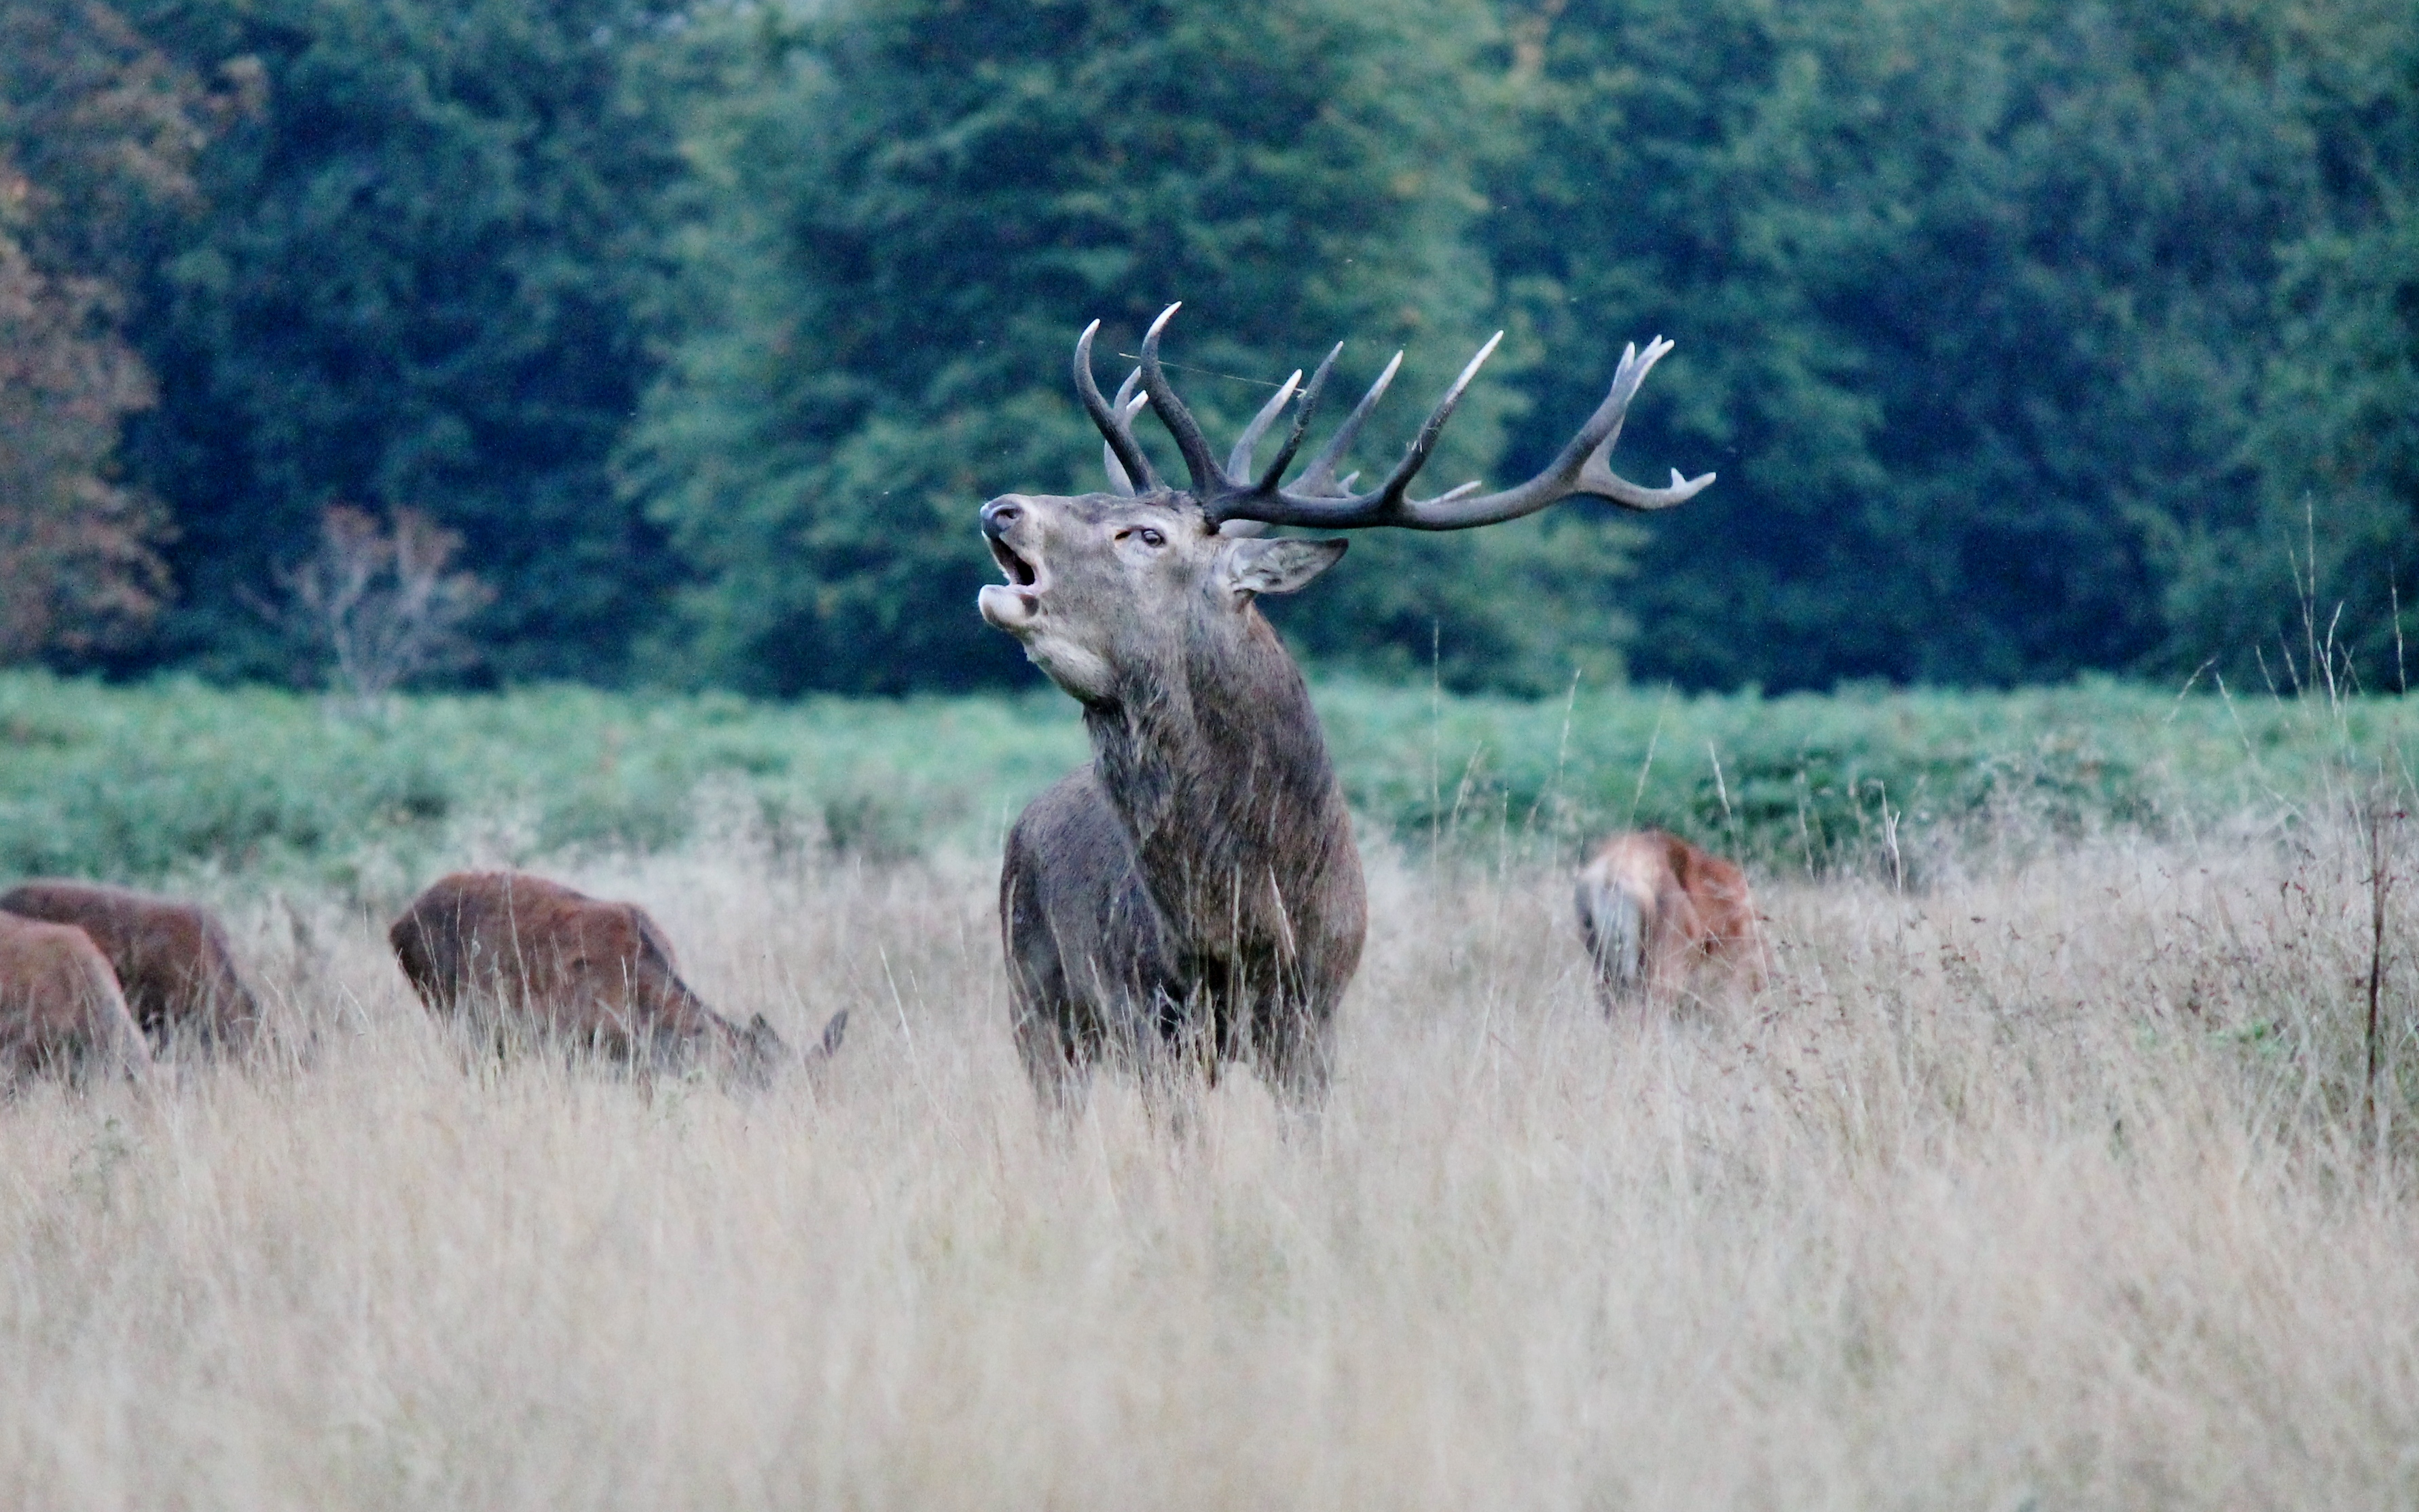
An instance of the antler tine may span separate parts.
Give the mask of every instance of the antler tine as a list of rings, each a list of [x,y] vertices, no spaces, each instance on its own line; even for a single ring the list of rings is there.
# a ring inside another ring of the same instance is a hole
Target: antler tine
[[[1498,330],[1471,359],[1427,416],[1404,456],[1378,491],[1365,496],[1307,496],[1320,522],[1357,527],[1411,523],[1404,518],[1405,492],[1432,451],[1435,441],[1479,370],[1500,344],[1503,333]],[[1329,466],[1373,404],[1392,378],[1400,361],[1400,353],[1303,477],[1304,488],[1273,491],[1275,502],[1282,508],[1302,498],[1321,466]],[[1220,498],[1210,509],[1220,520],[1240,517],[1268,518],[1262,500],[1269,495],[1239,493]],[[1456,498],[1468,490],[1458,487],[1443,497]]]
[[[1626,346],[1622,365],[1617,371],[1612,389],[1582,435],[1610,409],[1612,413],[1604,438],[1589,451],[1578,475],[1578,492],[1604,497],[1636,512],[1650,512],[1672,507],[1694,496],[1716,479],[1712,472],[1689,481],[1673,467],[1671,485],[1654,490],[1628,481],[1611,471],[1608,457],[1619,438],[1629,403],[1650,370],[1674,344],[1657,335],[1641,356],[1631,346]]]
[[[1092,371],[1091,347],[1101,323],[1097,318],[1086,327],[1076,343],[1073,363],[1074,379],[1083,404],[1104,439],[1105,456],[1119,466],[1110,471],[1113,483],[1120,471],[1126,476],[1126,490],[1132,492],[1136,481],[1146,488],[1157,488],[1158,481],[1148,459],[1117,412],[1102,395]],[[1120,403],[1127,390],[1121,387]]]
[[[1111,409],[1122,434],[1132,441],[1131,420],[1148,402],[1148,396],[1133,393],[1140,380],[1139,369],[1129,372],[1111,403]],[[1133,497],[1140,492],[1119,460],[1115,449],[1104,440],[1102,449],[1103,467],[1114,492]],[[1156,479],[1151,479],[1150,486],[1157,487]]]
[[[1423,467],[1438,437],[1474,376],[1500,344],[1504,333],[1500,329],[1473,356],[1425,420],[1406,454],[1380,490],[1381,509],[1392,510],[1400,505],[1410,481]]]
[[[1326,445],[1317,453],[1291,493],[1304,496],[1342,496],[1348,490],[1335,479],[1334,468],[1349,448],[1364,421],[1389,388],[1403,361],[1403,352],[1397,352]]]
[[[1642,352],[1626,346],[1607,397],[1548,468],[1514,488],[1479,496],[1469,483],[1427,500],[1408,500],[1402,496],[1479,365],[1493,348],[1493,341],[1471,362],[1425,423],[1410,452],[1382,486],[1365,494],[1311,493],[1306,488],[1253,495],[1239,491],[1220,500],[1218,512],[1224,519],[1249,519],[1275,525],[1349,528],[1393,526],[1427,530],[1462,529],[1518,518],[1576,496],[1597,496],[1634,511],[1660,510],[1687,500],[1716,481],[1713,472],[1686,480],[1674,469],[1671,486],[1647,489],[1612,474],[1608,459],[1632,400],[1651,369],[1673,345],[1658,335]],[[1303,482],[1317,476],[1317,463]]]
[[[1296,410],[1295,421],[1281,452],[1255,484],[1255,493],[1267,494],[1275,490],[1303,440],[1329,375],[1343,348],[1340,341],[1320,362],[1306,388],[1302,389]],[[1248,472],[1247,458],[1244,466],[1231,469],[1240,478]]]
[[[1238,481],[1251,476],[1254,451],[1271,424],[1300,388],[1302,376],[1301,370],[1296,370],[1247,426],[1229,453],[1225,472]]]
[[[1206,503],[1227,491],[1234,485],[1218,465],[1200,425],[1166,381],[1157,352],[1163,329],[1180,307],[1179,301],[1167,306],[1148,328],[1140,352],[1143,385],[1159,418],[1177,443],[1191,474],[1194,496]]]

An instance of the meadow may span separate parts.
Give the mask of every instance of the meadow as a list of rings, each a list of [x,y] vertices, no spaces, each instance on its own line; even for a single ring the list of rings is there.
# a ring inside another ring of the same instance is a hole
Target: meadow
[[[363,719],[283,695],[89,685],[0,678],[0,871],[74,868],[177,886],[220,903],[278,1016],[275,1050],[255,1066],[181,1066],[171,1089],[31,1087],[0,1107],[0,1504],[70,1507],[2083,1507],[2409,1506],[2419,1495],[2419,1110],[2403,711],[2392,701],[2211,697],[2105,684],[2009,695],[1687,700],[1610,694],[1521,706],[1344,684],[1320,692],[1370,862],[1373,933],[1345,1014],[1340,1084],[1317,1120],[1288,1119],[1249,1077],[1229,1078],[1171,1131],[1112,1078],[1070,1126],[1043,1124],[1010,1048],[991,897],[1001,816],[1081,753],[1067,708],[1041,699],[781,707],[540,691],[499,699],[414,699]],[[846,1006],[851,1040],[830,1071],[748,1095],[552,1060],[471,1057],[411,1000],[381,939],[393,904],[440,869],[509,862],[650,907],[709,1001],[770,1016],[794,1043]],[[1765,989],[1607,1019],[1568,921],[1567,864],[1582,833],[1632,814],[1731,841],[1752,860],[1779,959]],[[2381,939],[2382,1070],[2367,1079],[2366,985]]]
[[[736,823],[778,848],[888,861],[956,851],[994,853],[1008,822],[1029,797],[1086,757],[1073,703],[1047,687],[1025,695],[754,703],[726,695],[622,695],[558,685],[497,696],[398,698],[363,711],[296,693],[165,680],[127,689],[0,671],[0,876],[62,872],[130,881],[226,878],[332,887],[368,907],[393,908],[469,847],[512,860],[659,851]],[[1424,852],[1575,848],[1603,828],[1652,821],[1780,871],[1810,876],[1897,867],[1955,850],[2110,832],[2186,835],[2255,811],[2289,825],[2355,769],[2371,774],[2419,742],[2419,714],[2395,697],[2239,696],[2102,681],[1999,694],[1857,691],[1827,696],[1703,695],[1613,689],[1531,702],[1335,680],[1316,696],[1342,781],[1365,827]]]

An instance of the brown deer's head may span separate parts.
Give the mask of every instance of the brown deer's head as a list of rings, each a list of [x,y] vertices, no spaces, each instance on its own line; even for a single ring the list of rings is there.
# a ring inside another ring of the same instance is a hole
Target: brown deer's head
[[[1114,491],[1072,496],[1004,495],[982,507],[982,528],[1007,582],[982,588],[978,604],[985,620],[1021,639],[1030,658],[1068,693],[1091,706],[1117,701],[1127,679],[1162,680],[1187,656],[1262,634],[1254,598],[1301,588],[1342,556],[1346,542],[1260,537],[1268,526],[1454,530],[1518,518],[1572,496],[1595,496],[1637,512],[1682,503],[1714,481],[1713,473],[1650,490],[1617,477],[1607,463],[1636,389],[1672,344],[1660,339],[1626,350],[1609,395],[1549,466],[1519,486],[1487,494],[1473,481],[1424,500],[1408,493],[1462,394],[1501,339],[1500,332],[1478,352],[1428,416],[1402,460],[1378,487],[1356,493],[1335,469],[1400,365],[1399,352],[1292,485],[1285,484],[1342,344],[1330,351],[1305,386],[1297,371],[1257,414],[1221,466],[1197,422],[1167,382],[1158,355],[1161,334],[1179,306],[1170,304],[1148,330],[1137,367],[1112,400],[1102,396],[1091,368],[1095,320],[1075,344],[1075,385],[1104,440],[1103,460]],[[1130,430],[1131,420],[1147,403],[1159,415],[1187,463],[1189,488],[1163,485]],[[1288,404],[1296,410],[1288,435],[1272,463],[1255,473],[1254,451]]]

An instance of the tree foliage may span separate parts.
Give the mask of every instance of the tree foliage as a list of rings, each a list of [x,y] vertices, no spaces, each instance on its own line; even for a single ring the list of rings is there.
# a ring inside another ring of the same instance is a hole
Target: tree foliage
[[[123,421],[154,402],[152,376],[122,331],[145,232],[193,203],[192,165],[222,101],[134,31],[116,10],[91,0],[0,0],[0,664],[42,653],[77,657],[106,650],[141,634],[160,609],[167,581],[158,548],[168,528],[160,502],[120,478],[115,456]]]
[[[132,463],[177,509],[182,602],[162,650],[224,671],[275,671],[289,651],[246,601],[316,545],[322,511],[338,500],[420,511],[467,538],[467,561],[500,590],[477,632],[497,674],[619,676],[630,630],[649,615],[665,570],[656,541],[609,485],[604,461],[653,369],[639,312],[653,297],[658,252],[654,216],[678,168],[662,100],[642,88],[665,17],[641,0],[284,0],[189,5],[143,0],[157,33],[188,57],[251,60],[262,82],[266,108],[220,140],[202,165],[208,215],[154,267],[146,351],[162,376],[162,405],[137,437]]]
[[[131,350],[110,334],[90,331],[105,295],[89,281],[51,279],[35,269],[21,244],[0,223],[0,664],[51,650],[91,651],[140,631],[157,611],[164,570],[154,549],[162,523],[151,501],[111,480],[108,467],[121,420],[151,400],[147,377]],[[20,204],[27,197],[20,180],[0,176],[0,195]]]
[[[1673,451],[1718,453],[1722,491],[1658,526],[1641,572],[1640,669],[1697,683],[1819,684],[1842,677],[1995,683],[2138,664],[2163,650],[2162,588],[2180,569],[2170,543],[2258,484],[2258,461],[2243,448],[2270,352],[2280,229],[2294,226],[2318,191],[2306,112],[2295,90],[2288,23],[2226,0],[2132,8],[1978,0],[1824,0],[1780,8],[1744,0],[1584,0],[1534,22],[1533,146],[1513,160],[1494,231],[1499,268],[1542,307],[1549,354],[1584,344],[1587,327],[1621,315],[1673,332],[1704,359],[1674,374]]]
[[[76,404],[15,380],[8,443],[114,509],[125,607],[180,597],[124,664],[275,673],[295,664],[291,635],[246,607],[313,550],[329,504],[418,511],[464,538],[464,565],[500,591],[471,628],[489,675],[720,682],[773,692],[962,687],[1031,676],[968,607],[991,570],[971,519],[992,493],[1094,487],[1099,451],[1065,374],[1073,333],[1097,315],[1104,383],[1161,304],[1186,301],[1169,343],[1187,398],[1228,434],[1284,374],[1343,338],[1348,389],[1403,345],[1408,369],[1358,462],[1383,467],[1434,392],[1492,328],[1510,331],[1432,472],[1504,482],[1543,464],[1598,399],[1624,341],[1677,337],[1633,416],[1618,464],[1634,476],[1717,468],[1715,490],[1642,526],[1587,504],[1461,537],[1356,540],[1352,567],[1279,610],[1296,645],[1327,663],[1527,692],[1631,673],[1699,686],[1824,686],[1847,678],[1996,684],[2106,669],[2298,678],[2328,622],[2372,684],[2385,680],[2419,575],[2419,12],[2391,0],[1240,0],[1215,7],[1099,0],[0,0],[0,159],[27,190],[6,221],[12,347],[24,370],[86,375]],[[79,582],[62,557],[17,581]]]
[[[2165,606],[2170,635],[2165,660],[2178,666],[2211,662],[2240,680],[2304,685],[2326,676],[2331,646],[2370,687],[2404,690],[2409,676],[2402,612],[2419,600],[2419,17],[2401,6],[2349,6],[2301,39],[2319,210],[2279,241],[2279,275],[2270,291],[2273,341],[2247,436],[2259,481],[2175,533]]]
[[[714,196],[691,237],[689,273],[702,310],[625,453],[625,473],[701,578],[686,605],[703,673],[772,688],[958,685],[1011,675],[1017,652],[972,616],[973,592],[994,570],[971,526],[971,505],[999,491],[1100,488],[1099,441],[1070,389],[1067,354],[1083,321],[1103,319],[1102,381],[1114,384],[1144,325],[1170,299],[1187,304],[1169,340],[1180,385],[1212,428],[1237,429],[1284,374],[1348,337],[1340,380],[1368,379],[1396,343],[1410,349],[1392,440],[1485,335],[1491,280],[1470,237],[1476,149],[1502,123],[1467,62],[1488,30],[1484,11],[1453,0],[1387,5],[1248,0],[1216,8],[1080,0],[877,0],[793,29],[760,22],[731,29],[727,69],[695,149]],[[1514,583],[1603,576],[1619,562],[1618,537],[1579,523],[1558,533],[1509,529],[1479,543],[1367,542],[1342,592],[1309,596],[1288,620],[1313,650],[1346,655],[1440,634],[1469,680],[1533,677],[1544,662],[1536,603],[1506,597]],[[1504,393],[1483,384],[1464,407],[1439,467],[1475,470],[1492,459]]]

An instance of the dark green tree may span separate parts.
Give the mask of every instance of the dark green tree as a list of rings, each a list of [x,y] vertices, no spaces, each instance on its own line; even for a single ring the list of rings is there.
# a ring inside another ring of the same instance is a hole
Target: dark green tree
[[[1487,333],[1491,281],[1470,237],[1476,159],[1499,142],[1484,10],[1461,0],[1243,0],[1217,7],[1077,0],[860,0],[793,29],[759,17],[733,22],[718,37],[723,80],[697,126],[693,156],[713,194],[687,244],[696,320],[624,455],[624,477],[699,574],[681,625],[698,674],[776,691],[958,686],[1025,676],[1014,644],[979,624],[972,598],[995,572],[975,528],[975,507],[997,492],[1097,489],[1100,444],[1068,385],[1069,350],[1086,320],[1102,317],[1101,376],[1114,385],[1148,318],[1172,298],[1186,304],[1168,344],[1180,386],[1217,435],[1231,435],[1284,374],[1348,341],[1338,382],[1366,381],[1398,343],[1410,350],[1384,430],[1362,459],[1382,467],[1437,390]],[[1575,658],[1609,662],[1620,634],[1606,588],[1623,564],[1618,533],[1576,518],[1425,541],[1356,540],[1351,567],[1286,608],[1288,629],[1316,654],[1423,667],[1436,646],[1453,680],[1557,685]],[[1432,475],[1455,480],[1492,461],[1506,399],[1490,379],[1466,404]],[[1609,379],[1616,350],[1594,355],[1598,384]],[[1556,418],[1575,426],[1595,398]]]
[[[1695,507],[1658,521],[1641,562],[1639,669],[1696,684],[1824,685],[1844,677],[1995,683],[2137,663],[2162,648],[2173,535],[2253,485],[2243,449],[2264,359],[2279,237],[2303,222],[2315,184],[2310,136],[2297,109],[2292,20],[2221,0],[2149,8],[1831,0],[1778,8],[1744,0],[1578,0],[1514,12],[1531,148],[1506,165],[1490,236],[1499,272],[1536,311],[1548,356],[1530,381],[1535,417],[1555,410],[1586,330],[1607,323],[1658,328],[1681,340],[1663,448],[1721,468],[1724,481]],[[1531,460],[1552,437],[1532,425],[1516,434],[1509,461]]]
[[[2273,333],[2257,420],[2246,439],[2258,481],[2174,534],[2165,604],[2171,635],[2163,659],[2173,668],[2211,663],[2240,684],[2309,685],[2332,658],[2363,687],[2401,690],[2412,670],[2404,629],[2419,591],[2419,15],[2405,6],[2347,0],[2304,14],[2294,50],[2306,76],[2304,119],[2321,186],[2310,223],[2282,250],[2281,273],[2271,287]]]
[[[195,230],[159,258],[146,288],[142,347],[161,380],[161,405],[131,435],[137,474],[174,506],[179,534],[171,557],[185,591],[155,653],[222,673],[281,672],[291,664],[277,631],[250,606],[272,588],[277,569],[314,549],[322,511],[332,503],[424,512],[468,539],[463,562],[498,591],[474,632],[492,671],[505,675],[624,676],[628,638],[652,611],[669,565],[654,534],[609,485],[604,463],[655,368],[639,320],[656,289],[656,211],[681,163],[651,65],[666,45],[667,11],[640,0],[134,0],[129,11],[151,37],[202,69],[248,58],[261,80],[262,108],[206,153],[197,176],[208,209]]]
[[[1597,400],[1623,341],[1677,337],[1628,427],[1623,470],[1718,469],[1717,489],[1641,528],[1589,503],[1466,536],[1356,539],[1349,567],[1276,610],[1297,646],[1333,664],[1530,692],[1633,670],[1694,685],[1822,686],[1848,677],[1988,684],[2106,668],[2299,678],[2330,623],[2371,686],[2393,680],[2397,608],[2419,574],[2419,13],[2393,0],[1240,0],[1218,8],[1082,0],[0,0],[0,218],[16,422],[8,442],[15,559],[96,563],[77,653],[243,675],[291,669],[290,619],[257,610],[335,504],[423,512],[467,541],[461,563],[498,591],[474,632],[492,675],[722,680],[765,691],[961,687],[1032,677],[970,608],[991,570],[972,512],[994,492],[1096,486],[1098,444],[1067,386],[1071,336],[1097,314],[1104,382],[1163,302],[1187,302],[1169,344],[1183,389],[1227,434],[1284,374],[1346,338],[1341,390],[1406,345],[1410,364],[1357,462],[1383,468],[1437,389],[1495,324],[1511,333],[1429,476],[1502,481],[1538,466]],[[147,647],[129,645],[162,596],[162,548],[180,594]]]

